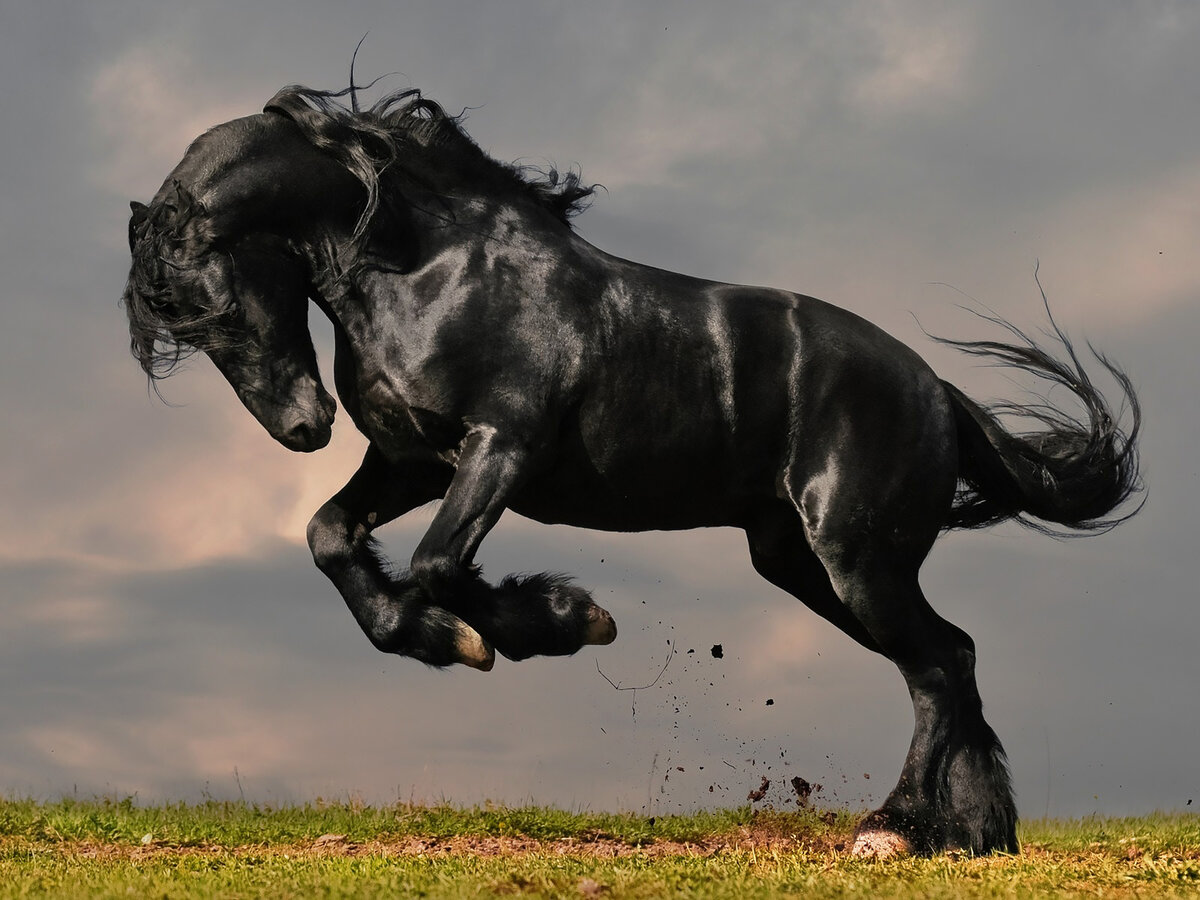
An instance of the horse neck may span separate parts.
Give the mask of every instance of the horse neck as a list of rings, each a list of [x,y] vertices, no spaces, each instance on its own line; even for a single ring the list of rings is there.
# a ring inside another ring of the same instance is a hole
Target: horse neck
[[[306,243],[316,292],[314,300],[330,319],[357,319],[375,301],[369,284],[379,279],[404,279],[447,255],[502,246],[523,246],[539,253],[560,248],[562,241],[578,240],[574,233],[532,198],[458,188],[452,190],[407,193],[399,203],[383,202],[364,244],[358,245],[349,229],[334,227],[322,230],[319,238]]]

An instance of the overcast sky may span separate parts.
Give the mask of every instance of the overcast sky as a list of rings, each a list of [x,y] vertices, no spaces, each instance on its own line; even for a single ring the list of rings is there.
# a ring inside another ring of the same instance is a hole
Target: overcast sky
[[[1108,536],[1060,543],[1013,526],[944,538],[926,564],[922,581],[933,606],[975,636],[985,710],[1009,751],[1022,815],[1148,812],[1200,800],[1200,601],[1195,568],[1200,517],[1200,301],[1200,6],[1191,0],[1039,2],[743,2],[447,2],[72,2],[0,0],[0,410],[0,792],[51,798],[74,791],[173,799],[232,796],[274,802],[357,795],[369,800],[521,801],[656,812],[741,803],[763,775],[821,782],[832,802],[878,802],[896,780],[911,732],[911,708],[899,673],[753,574],[736,531],[617,536],[541,526],[507,515],[479,555],[492,579],[511,571],[572,571],[617,618],[619,641],[566,658],[440,672],[374,651],[306,552],[303,524],[355,469],[364,443],[343,419],[323,453],[293,456],[267,436],[203,358],[163,386],[170,407],[153,398],[130,355],[120,297],[126,273],[128,200],[147,201],[194,137],[213,124],[257,111],[285,83],[345,87],[352,49],[365,32],[359,77],[395,72],[386,87],[418,87],[452,111],[469,108],[466,129],[497,158],[581,168],[608,189],[576,223],[587,240],[624,257],[724,281],[773,285],[816,295],[865,315],[922,352],[943,375],[979,397],[1019,396],[1023,386],[932,344],[921,331],[982,338],[982,324],[957,306],[969,295],[1024,327],[1042,325],[1035,263],[1061,324],[1127,367],[1145,405],[1144,469],[1150,497],[1140,516]],[[394,558],[405,562],[430,517],[426,510],[381,532]],[[327,365],[328,330],[312,322]]]

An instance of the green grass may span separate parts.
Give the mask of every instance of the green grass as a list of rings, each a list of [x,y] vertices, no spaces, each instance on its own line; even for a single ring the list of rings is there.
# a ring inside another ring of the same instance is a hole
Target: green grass
[[[735,810],[665,817],[569,812],[540,808],[368,807],[346,802],[277,809],[235,802],[145,807],[131,801],[9,801],[0,801],[0,898],[19,897],[477,897],[503,895],[526,897],[762,897],[786,895],[844,897],[1200,896],[1200,815],[1158,815],[1141,818],[1030,822],[1022,826],[1022,854],[976,858],[959,855],[881,862],[859,861],[844,852],[855,818],[847,814]]]
[[[0,800],[0,840],[16,839],[53,845],[85,841],[134,845],[150,834],[155,845],[170,847],[277,845],[314,840],[323,834],[339,834],[351,843],[416,836],[432,838],[519,836],[544,841],[576,837],[612,839],[630,845],[667,841],[695,841],[715,833],[728,833],[757,819],[749,808],[650,819],[632,814],[578,813],[539,807],[488,807],[469,809],[447,805],[433,806],[402,804],[375,808],[356,803],[334,802],[275,808],[238,802],[141,806],[131,798],[78,801],[69,799],[46,803],[29,800]]]

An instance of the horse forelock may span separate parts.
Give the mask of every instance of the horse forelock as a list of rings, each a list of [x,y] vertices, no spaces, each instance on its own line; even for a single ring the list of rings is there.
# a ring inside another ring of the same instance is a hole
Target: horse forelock
[[[183,360],[198,350],[230,349],[241,345],[239,337],[228,325],[229,305],[216,309],[201,305],[191,307],[180,304],[176,289],[192,280],[207,242],[205,237],[207,217],[205,208],[181,182],[171,178],[148,207],[135,207],[130,224],[131,268],[122,300],[129,322],[132,354],[152,381],[170,376]]]

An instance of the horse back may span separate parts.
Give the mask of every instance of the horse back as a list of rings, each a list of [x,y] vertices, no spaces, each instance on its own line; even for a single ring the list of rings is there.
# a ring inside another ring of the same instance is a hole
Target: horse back
[[[526,503],[536,519],[564,521],[552,508],[561,503],[576,523],[594,527],[685,528],[707,525],[738,525],[763,504],[787,497],[787,483],[819,470],[840,446],[861,445],[860,456],[890,440],[886,435],[921,417],[936,431],[940,413],[929,409],[944,401],[938,381],[915,353],[864,319],[816,299],[783,291],[707,282],[614,259],[603,276],[590,278],[590,329],[583,334],[574,399],[561,422],[552,465],[528,488]]]

